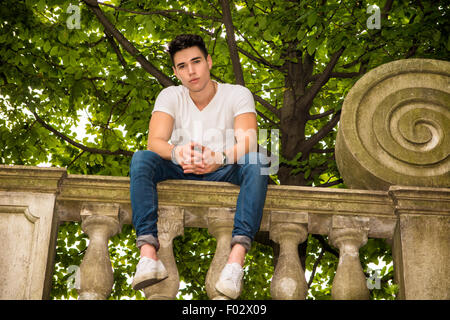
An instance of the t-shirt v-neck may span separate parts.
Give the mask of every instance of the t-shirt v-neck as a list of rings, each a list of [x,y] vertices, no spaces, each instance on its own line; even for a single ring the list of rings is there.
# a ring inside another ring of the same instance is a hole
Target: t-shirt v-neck
[[[183,86],[183,90],[187,91],[184,93],[188,96],[188,100],[189,102],[191,107],[196,114],[204,114],[208,108],[208,112],[212,110],[209,109],[214,109],[214,107],[218,105],[215,102],[215,101],[219,94],[220,88],[221,87],[219,83],[215,81],[213,81],[217,84],[217,88],[216,91],[214,95],[207,105],[201,110],[197,107],[190,94],[188,89],[187,88]]]

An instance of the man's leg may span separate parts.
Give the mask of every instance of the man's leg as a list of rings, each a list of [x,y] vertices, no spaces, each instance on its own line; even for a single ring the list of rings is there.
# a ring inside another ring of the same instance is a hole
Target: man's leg
[[[141,259],[138,264],[136,273],[133,282],[133,289],[138,290],[162,280],[167,277],[167,272],[162,264],[158,259],[156,253],[159,248],[157,226],[158,214],[157,216],[158,204],[157,190],[156,186],[158,182],[169,179],[183,179],[184,177],[182,168],[174,164],[170,161],[163,159],[157,154],[151,151],[137,151],[133,156],[130,167],[130,196],[133,214],[132,215],[132,222],[136,231],[137,239],[136,243],[140,250]]]
[[[241,186],[237,202],[231,245],[232,248],[226,265],[222,272],[219,280],[216,285],[216,289],[231,298],[235,299],[240,295],[243,272],[242,268],[244,264],[246,254],[249,250],[254,237],[260,226],[267,190],[268,180],[268,176],[264,174],[262,168],[269,166],[268,160],[264,155],[257,153],[249,153],[239,159],[237,164],[228,166],[206,176],[204,180],[217,181],[227,181]]]
[[[162,158],[157,154],[151,151],[146,150],[144,151],[137,151],[133,156],[130,166],[130,196],[132,208],[132,222],[135,228],[137,237],[137,246],[140,247],[145,244],[151,245],[157,249],[159,248],[157,226],[157,221],[158,199],[156,186],[158,182],[169,179],[185,179],[182,168],[169,161]]]
[[[249,153],[240,158],[236,164],[229,165],[205,176],[203,180],[214,181],[221,181],[230,182],[240,186],[240,192],[238,197],[234,222],[234,228],[232,234],[232,248],[235,248],[235,244],[239,244],[236,249],[231,251],[229,262],[237,262],[242,261],[245,254],[250,248],[255,235],[259,229],[261,220],[267,191],[268,181],[268,177],[262,169],[269,166],[269,160],[262,154],[256,153]]]
[[[244,255],[250,250],[251,244],[256,233],[259,229],[263,213],[263,210],[266,197],[268,182],[268,175],[262,173],[264,172],[263,168],[268,167],[269,163],[268,159],[263,155],[259,153],[248,153],[238,160],[239,169],[237,174],[240,180],[240,192],[238,197],[234,222],[234,228],[232,234],[232,239],[231,243],[233,250],[237,245],[241,245],[230,253],[230,258],[233,263],[242,256],[242,250],[241,246],[245,249]]]

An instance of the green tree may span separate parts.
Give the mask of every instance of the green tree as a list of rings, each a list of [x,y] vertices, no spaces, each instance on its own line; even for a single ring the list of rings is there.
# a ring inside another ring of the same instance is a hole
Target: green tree
[[[148,123],[155,98],[162,88],[179,83],[172,73],[170,60],[165,51],[167,43],[178,33],[195,33],[203,35],[214,61],[213,76],[217,80],[245,85],[252,91],[257,102],[259,128],[280,129],[280,170],[272,178],[272,183],[329,187],[344,187],[334,159],[334,142],[342,104],[348,90],[366,71],[389,61],[414,57],[447,59],[450,46],[448,21],[449,7],[436,1],[378,1],[346,0],[342,1],[220,0],[199,1],[115,0],[102,3],[92,0],[74,2],[69,0],[4,0],[0,8],[0,164],[35,165],[43,162],[66,168],[71,173],[127,176],[132,152],[146,148]],[[191,229],[175,242],[175,253],[181,277],[188,285],[181,291],[197,299],[205,299],[204,278],[214,251],[215,241],[205,230]],[[304,268],[311,272],[310,296],[319,299],[330,299],[330,287],[338,260],[338,251],[328,245],[326,237],[312,234],[298,249]],[[66,223],[60,227],[52,297],[76,297],[76,290],[67,290],[68,266],[79,265],[87,241],[77,224]],[[268,283],[273,272],[272,255],[278,251],[265,234],[260,234],[246,261],[251,267],[246,279],[248,285],[241,298],[270,298]],[[111,298],[126,296],[144,297],[128,287],[126,275],[133,274],[137,258],[132,227],[125,226],[123,232],[111,240],[111,255],[115,271],[115,284]],[[371,239],[361,252],[363,267],[368,277],[372,276],[368,263],[391,262],[389,247],[381,240]],[[372,298],[393,298],[396,289],[392,284],[392,267],[380,271],[382,287],[371,291]],[[367,13],[368,5],[378,5],[380,12],[380,28],[369,29],[368,21],[373,13]],[[84,129],[89,137],[78,137],[74,130],[84,118],[88,119]]]

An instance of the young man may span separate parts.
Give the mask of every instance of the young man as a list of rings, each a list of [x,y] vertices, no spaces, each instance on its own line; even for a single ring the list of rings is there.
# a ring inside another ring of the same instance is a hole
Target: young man
[[[228,298],[236,299],[240,294],[242,288],[243,268],[245,256],[260,225],[267,190],[268,176],[261,169],[268,166],[268,159],[256,152],[257,146],[256,131],[257,127],[255,106],[251,92],[243,86],[220,83],[211,80],[210,75],[212,60],[201,37],[196,35],[179,35],[169,44],[169,51],[173,64],[173,72],[183,85],[168,87],[161,91],[156,100],[149,126],[148,150],[136,152],[133,156],[130,168],[130,192],[133,215],[133,224],[136,230],[137,242],[141,256],[132,285],[134,289],[138,290],[167,278],[168,274],[157,255],[159,247],[157,231],[157,211],[158,207],[156,183],[169,179],[185,179],[209,181],[225,181],[240,185],[240,193],[237,201],[231,245],[231,253],[216,285],[216,289]]]

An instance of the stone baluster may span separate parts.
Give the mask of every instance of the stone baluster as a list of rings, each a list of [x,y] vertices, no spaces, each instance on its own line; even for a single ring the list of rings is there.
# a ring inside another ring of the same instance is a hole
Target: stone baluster
[[[331,293],[334,300],[360,300],[369,299],[369,291],[367,285],[367,280],[362,269],[359,257],[359,248],[366,244],[368,238],[369,222],[369,218],[337,216],[333,216],[330,229],[329,236],[332,245],[339,249],[340,256],[336,274],[333,281]]]
[[[169,275],[166,279],[153,285],[144,288],[145,297],[149,300],[170,300],[175,299],[179,289],[179,275],[173,251],[173,239],[178,236],[184,235],[184,208],[173,206],[160,206],[158,210],[158,237],[160,245],[160,248],[158,252],[158,257],[163,263]]]
[[[215,254],[207,273],[206,280],[206,290],[209,298],[213,300],[229,300],[229,298],[221,294],[215,289],[215,285],[219,278],[221,272],[226,263],[231,250],[230,246],[231,242],[231,236],[233,227],[235,210],[234,208],[210,208],[208,212],[208,231],[216,238],[217,242]]]
[[[277,263],[274,272],[271,285],[271,295],[274,300],[302,300],[306,298],[307,292],[307,285],[304,272],[298,254],[298,245],[306,240],[308,233],[307,229],[308,217],[307,213],[272,212],[270,223],[270,238],[280,245],[280,251]]]
[[[120,208],[118,204],[102,203],[83,203],[81,211],[82,229],[89,237],[89,245],[86,252],[80,267],[80,287],[78,290],[80,300],[100,300],[107,299],[111,292],[114,280],[112,267],[109,255],[108,246],[109,238],[121,231],[121,225]]]

